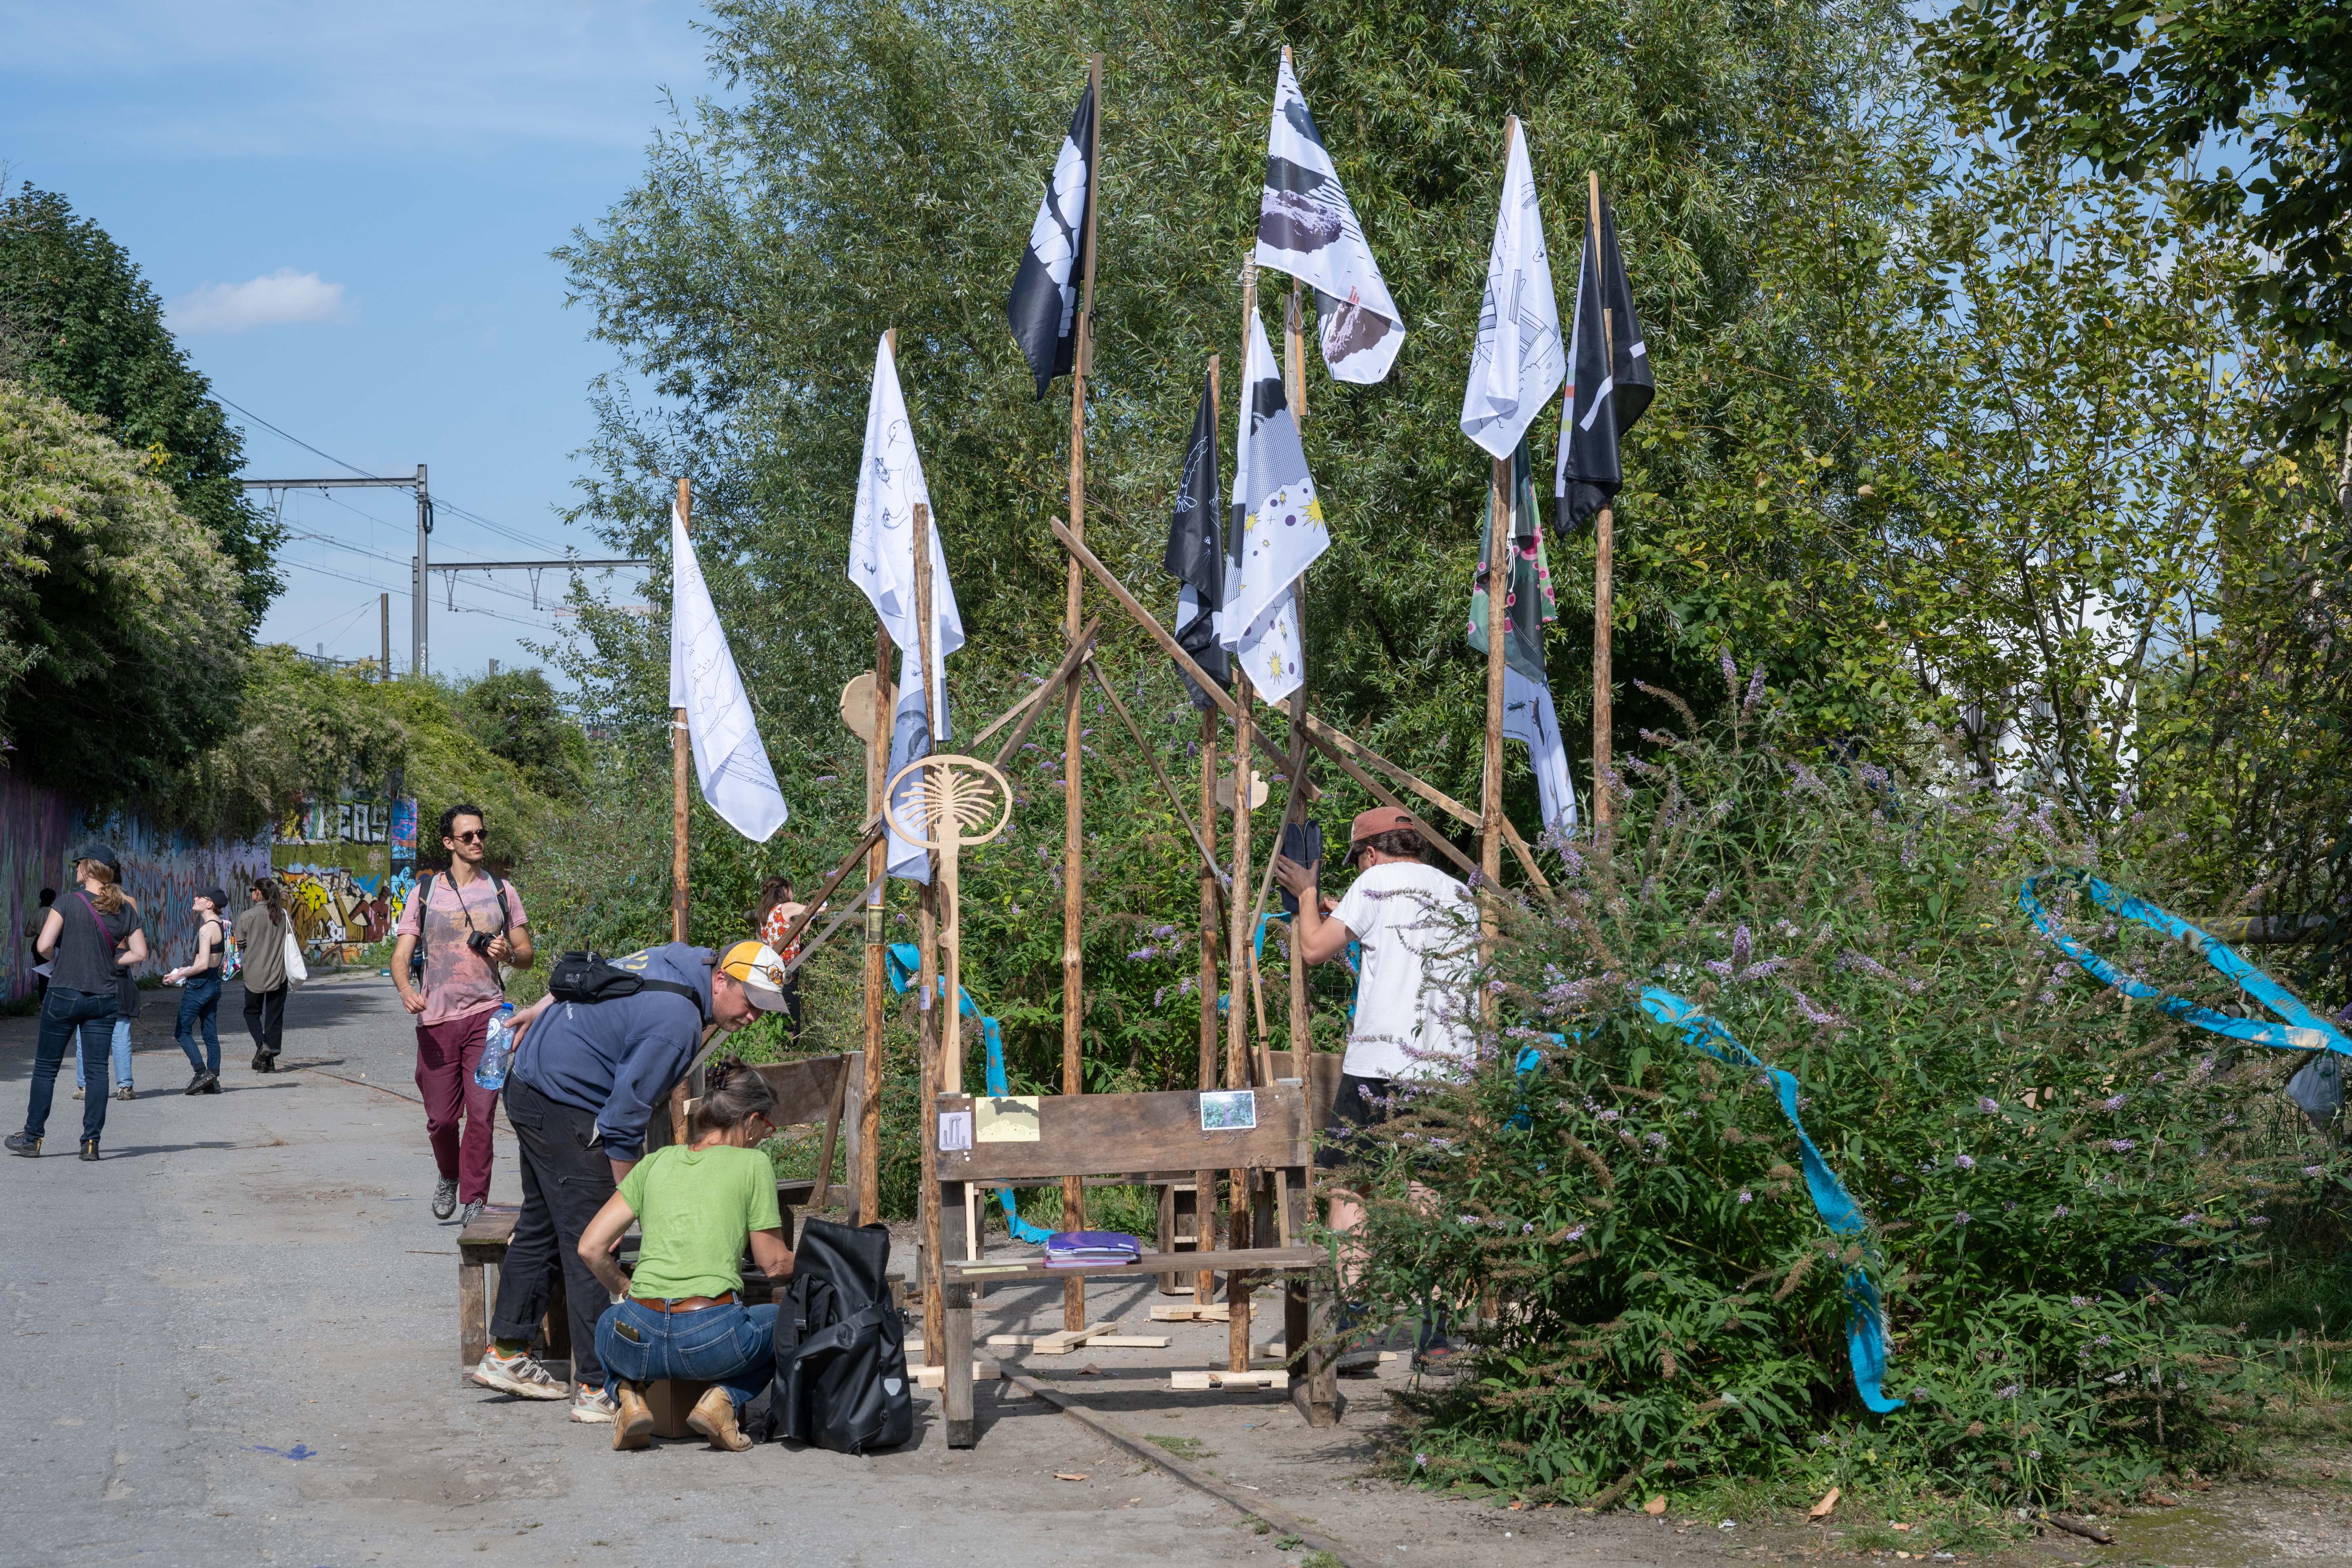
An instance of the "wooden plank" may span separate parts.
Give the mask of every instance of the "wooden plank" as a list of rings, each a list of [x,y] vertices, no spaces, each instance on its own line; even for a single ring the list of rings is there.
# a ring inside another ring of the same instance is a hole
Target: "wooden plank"
[[[1287,1387],[1290,1374],[1286,1368],[1244,1371],[1179,1369],[1171,1373],[1171,1389],[1178,1391],[1206,1391],[1213,1389],[1272,1389]]]
[[[1039,1098],[1039,1139],[1033,1142],[976,1142],[971,1149],[939,1152],[938,1169],[940,1181],[991,1181],[1147,1170],[1255,1169],[1304,1166],[1312,1159],[1306,1096],[1298,1086],[1257,1088],[1255,1128],[1203,1131],[1201,1126],[1201,1090],[1191,1089],[1153,1093],[1047,1096]],[[939,1112],[972,1110],[971,1096],[940,1096]],[[935,1142],[937,1121],[924,1130]]]
[[[974,1262],[948,1260],[944,1266],[950,1279],[965,1279],[985,1284],[1058,1278],[1073,1274],[1099,1278],[1124,1276],[1145,1277],[1170,1269],[1202,1268],[1214,1271],[1267,1275],[1325,1267],[1330,1259],[1323,1249],[1307,1245],[1285,1248],[1222,1249],[1203,1253],[1190,1251],[1173,1254],[1144,1253],[1137,1263],[1071,1269],[1045,1267],[1039,1257],[1018,1259],[994,1258]],[[1152,1306],[1154,1316],[1163,1311],[1192,1311],[1181,1303],[1169,1307]]]
[[[811,1123],[832,1121],[840,1112],[850,1059],[847,1055],[832,1055],[755,1066],[754,1069],[769,1085],[778,1100],[770,1118],[779,1129]]]
[[[1035,1341],[1032,1348],[1036,1354],[1046,1355],[1066,1354],[1078,1346],[1086,1343],[1098,1334],[1112,1332],[1117,1327],[1115,1321],[1102,1321],[1090,1323],[1076,1329],[1062,1331],[1044,1336]]]
[[[1153,1304],[1150,1310],[1150,1317],[1155,1321],[1208,1321],[1223,1322],[1228,1321],[1228,1310],[1223,1302],[1196,1303],[1190,1304]]]
[[[1166,1336],[1146,1335],[1125,1335],[1109,1332],[1079,1331],[1079,1337],[1071,1341],[1071,1346],[1080,1343],[1090,1349],[1166,1349],[1171,1341]],[[1071,1331],[1063,1331],[1058,1333],[1046,1335],[1004,1334],[989,1336],[985,1342],[990,1348],[1037,1348],[1044,1353],[1061,1353],[1042,1349],[1048,1342],[1066,1337]],[[1116,1325],[1096,1324],[1093,1329],[1100,1331]]]
[[[910,1379],[916,1386],[929,1389],[940,1389],[945,1383],[946,1366],[942,1364],[935,1366],[916,1366],[909,1369]],[[975,1358],[971,1363],[973,1381],[981,1382],[1000,1380],[1003,1375],[1001,1363],[992,1360]]]
[[[1286,1050],[1268,1052],[1276,1079],[1301,1078],[1308,1096],[1309,1127],[1318,1133],[1328,1128],[1332,1120],[1332,1109],[1337,1098],[1344,1057],[1335,1052],[1307,1052],[1307,1069],[1300,1072],[1296,1053]]]
[[[472,1368],[488,1344],[488,1323],[489,1310],[484,1263],[477,1254],[461,1251],[458,1276],[461,1367]]]

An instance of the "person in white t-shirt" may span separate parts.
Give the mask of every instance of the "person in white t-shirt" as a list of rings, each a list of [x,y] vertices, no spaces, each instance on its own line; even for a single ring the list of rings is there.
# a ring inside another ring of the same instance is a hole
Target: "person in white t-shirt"
[[[1344,1169],[1349,1132],[1387,1121],[1396,1092],[1404,1080],[1454,1077],[1475,1055],[1475,1039],[1467,1021],[1475,913],[1466,886],[1423,861],[1424,836],[1410,814],[1387,806],[1360,814],[1351,824],[1348,862],[1361,873],[1338,901],[1318,895],[1316,868],[1280,857],[1274,875],[1298,900],[1297,948],[1310,965],[1340,957],[1351,940],[1362,945],[1355,1009],[1333,1111],[1335,1139],[1317,1153],[1319,1166]],[[1366,1215],[1359,1194],[1335,1184],[1331,1190],[1330,1225],[1344,1235],[1360,1229]]]

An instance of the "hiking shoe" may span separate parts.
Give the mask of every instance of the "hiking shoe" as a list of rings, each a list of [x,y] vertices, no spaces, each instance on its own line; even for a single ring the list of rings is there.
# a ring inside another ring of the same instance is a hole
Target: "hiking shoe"
[[[624,1380],[618,1383],[617,1411],[613,1422],[614,1427],[613,1447],[616,1452],[643,1449],[649,1446],[655,1422],[653,1415],[644,1399],[639,1384]]]
[[[740,1430],[734,1401],[728,1390],[720,1386],[714,1386],[705,1392],[687,1417],[689,1426],[705,1436],[713,1447],[731,1451],[745,1451],[753,1446],[751,1438]]]
[[[117,1087],[112,1097],[119,1101],[129,1101],[136,1099],[132,1085],[126,1083]]]
[[[80,1142],[79,1158],[85,1162],[98,1162],[100,1158],[99,1139],[94,1137],[83,1139]]]
[[[526,1352],[509,1358],[499,1356],[494,1344],[486,1348],[481,1358],[467,1375],[476,1384],[528,1399],[551,1401],[568,1397],[565,1384],[551,1376],[544,1368]]]
[[[570,1412],[570,1420],[584,1424],[614,1423],[618,1411],[617,1404],[600,1388],[580,1384],[573,1391]]]
[[[431,1212],[436,1220],[447,1220],[454,1213],[459,1186],[455,1179],[444,1178],[438,1182],[432,1200]]]
[[[39,1156],[42,1139],[20,1131],[7,1136],[5,1141],[5,1148],[9,1154],[30,1158]]]
[[[466,1205],[457,1216],[460,1227],[470,1226],[481,1214],[486,1206],[486,1200],[478,1199]]]

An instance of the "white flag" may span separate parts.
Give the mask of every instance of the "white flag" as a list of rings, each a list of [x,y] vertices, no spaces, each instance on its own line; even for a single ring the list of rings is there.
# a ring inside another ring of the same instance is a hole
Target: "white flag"
[[[787,819],[788,810],[757,730],[756,720],[680,514],[673,508],[673,566],[670,706],[684,710],[701,793],[712,810],[753,842],[765,842]]]
[[[1462,431],[1496,458],[1508,459],[1542,406],[1564,379],[1565,363],[1557,305],[1524,133],[1514,124],[1473,359],[1460,420]]]
[[[867,597],[901,653],[899,692],[889,750],[889,775],[931,751],[934,737],[926,731],[921,648],[917,636],[912,508],[929,501],[887,335],[878,342],[853,523],[848,577]],[[943,663],[965,640],[933,513],[929,535],[933,637],[940,668],[931,674],[940,742],[950,736]],[[891,875],[928,881],[928,854],[892,829],[887,861]]]
[[[1402,347],[1404,326],[1306,104],[1286,48],[1279,67],[1255,260],[1258,267],[1287,273],[1317,289],[1319,332],[1327,366],[1335,380],[1369,384],[1383,380]]]
[[[1548,685],[1531,679],[1506,663],[1503,734],[1528,744],[1539,794],[1539,808],[1546,828],[1563,838],[1572,833],[1578,825],[1578,809],[1553,699]]]
[[[1303,647],[1292,587],[1330,542],[1263,321],[1253,312],[1241,390],[1233,524],[1228,532],[1224,607],[1218,621],[1220,644],[1234,651],[1262,698],[1271,703],[1284,700],[1303,682]]]

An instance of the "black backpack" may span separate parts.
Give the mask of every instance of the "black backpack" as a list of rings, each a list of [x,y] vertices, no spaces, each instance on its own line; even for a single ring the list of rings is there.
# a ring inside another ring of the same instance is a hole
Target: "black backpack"
[[[685,995],[700,1012],[703,1005],[698,992],[690,985],[650,977],[615,965],[593,952],[572,951],[562,953],[551,967],[547,991],[559,1001],[590,1004],[633,995],[649,990]]]
[[[892,1303],[886,1277],[889,1249],[888,1231],[880,1223],[858,1227],[811,1217],[803,1225],[791,1286],[779,1308],[775,1326],[775,1366],[765,1436],[811,1444],[851,1455],[904,1445],[913,1435],[913,1405],[905,1359],[903,1318]]]

